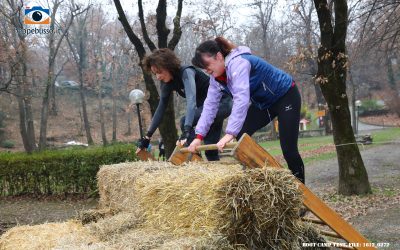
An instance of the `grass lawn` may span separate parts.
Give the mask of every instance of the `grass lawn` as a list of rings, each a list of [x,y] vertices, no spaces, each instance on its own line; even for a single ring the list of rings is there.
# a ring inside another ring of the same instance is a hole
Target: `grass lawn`
[[[316,137],[304,138],[299,138],[299,149],[304,161],[305,165],[307,165],[313,161],[317,161],[330,159],[336,157],[336,153],[333,141],[333,136],[331,135],[329,136]],[[389,128],[387,129],[374,131],[371,133],[373,138],[373,144],[371,145],[359,146],[361,151],[366,149],[372,147],[380,145],[384,143],[389,143],[394,140],[400,138],[400,128]],[[263,147],[271,154],[278,157],[282,156],[282,152],[280,146],[279,139],[274,141],[267,141],[258,143]],[[153,145],[154,150],[153,152],[157,160],[158,152],[158,146]],[[283,161],[284,165],[285,163],[284,159]]]
[[[299,149],[304,161],[305,165],[311,162],[316,161],[330,159],[336,157],[336,153],[333,141],[333,136],[325,136],[321,137],[299,138]],[[389,143],[394,140],[400,138],[400,128],[387,128],[389,129],[379,130],[371,132],[373,139],[373,145],[359,146],[361,150],[380,145],[384,143]],[[274,141],[269,141],[259,143],[270,153],[274,156],[281,156],[282,152],[280,146],[279,139]]]

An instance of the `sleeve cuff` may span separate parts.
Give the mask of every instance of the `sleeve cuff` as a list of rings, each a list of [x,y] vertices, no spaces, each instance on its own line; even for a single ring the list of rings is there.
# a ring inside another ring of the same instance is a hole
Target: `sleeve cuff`
[[[151,138],[153,133],[152,134],[149,130],[146,134],[147,137]]]
[[[196,134],[196,139],[198,139],[203,140],[204,138],[202,135],[198,134]]]
[[[229,131],[231,130],[226,130],[225,133],[228,134],[229,134],[235,137],[236,138],[239,132]]]

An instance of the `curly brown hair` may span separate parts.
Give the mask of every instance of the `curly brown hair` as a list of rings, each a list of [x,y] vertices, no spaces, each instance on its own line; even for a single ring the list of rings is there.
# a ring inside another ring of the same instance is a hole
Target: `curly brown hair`
[[[181,63],[179,59],[172,50],[171,50],[167,48],[161,48],[163,49],[158,49],[153,51],[151,55],[145,56],[142,62],[143,66],[146,71],[151,72],[151,67],[153,66],[157,68],[158,69],[164,69],[168,71],[173,75],[180,71]]]

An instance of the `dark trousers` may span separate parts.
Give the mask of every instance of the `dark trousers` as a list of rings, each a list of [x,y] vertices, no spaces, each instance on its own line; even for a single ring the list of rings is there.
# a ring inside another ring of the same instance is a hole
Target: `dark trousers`
[[[221,99],[217,113],[216,117],[207,134],[204,138],[204,144],[215,144],[220,140],[223,124],[224,119],[229,116],[232,108],[232,99],[229,95],[224,93]],[[208,161],[217,161],[221,158],[219,158],[218,150],[209,150],[205,152],[205,154]],[[193,123],[193,128],[196,126],[199,119],[203,110],[203,106],[196,108],[195,116]],[[188,138],[187,143],[190,144],[194,140],[195,136],[194,129],[191,134],[190,138]],[[184,128],[185,116],[183,116],[180,121],[182,132]]]
[[[294,86],[274,104],[269,108],[265,110],[261,110],[252,105],[249,107],[245,121],[241,131],[238,135],[237,138],[241,137],[244,132],[250,135],[250,136],[269,123],[276,117],[278,117],[279,127],[279,136],[281,148],[285,159],[291,172],[302,182],[305,183],[304,166],[303,162],[298,150],[298,141],[299,127],[301,103],[301,97],[297,87]]]

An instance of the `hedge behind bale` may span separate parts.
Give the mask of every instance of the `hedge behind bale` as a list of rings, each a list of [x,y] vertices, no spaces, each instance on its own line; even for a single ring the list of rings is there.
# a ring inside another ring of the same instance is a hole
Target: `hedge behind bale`
[[[27,194],[34,195],[47,195],[76,193],[81,194],[88,194],[96,190],[96,175],[101,165],[137,160],[134,154],[135,147],[131,145],[116,144],[111,146],[48,151],[30,154],[20,153],[4,153],[0,154],[0,196]]]

